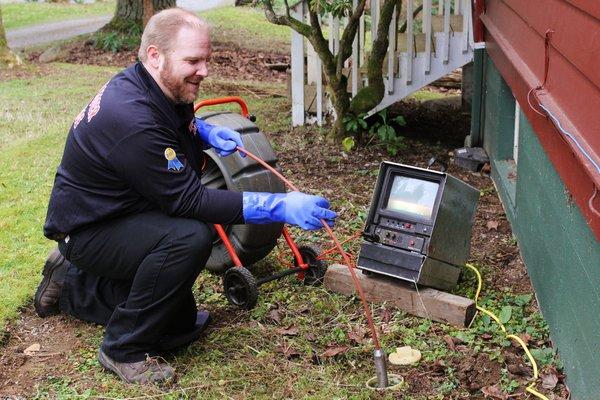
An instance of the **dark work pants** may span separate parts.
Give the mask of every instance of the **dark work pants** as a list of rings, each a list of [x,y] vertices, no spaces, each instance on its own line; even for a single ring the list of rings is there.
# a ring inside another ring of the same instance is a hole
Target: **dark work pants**
[[[72,264],[67,273],[60,300],[60,311],[84,320],[107,326],[101,350],[118,362],[136,362],[159,353],[157,345],[163,336],[190,331],[194,327],[197,310],[191,288],[208,258],[212,248],[212,234],[208,225],[197,220],[170,217],[159,212],[148,212],[116,219],[89,227],[70,235],[68,242],[59,242],[59,250]]]

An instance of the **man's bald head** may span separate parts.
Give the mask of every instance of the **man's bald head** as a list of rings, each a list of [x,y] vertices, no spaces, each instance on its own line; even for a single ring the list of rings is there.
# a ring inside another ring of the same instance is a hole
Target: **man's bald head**
[[[154,46],[160,53],[165,54],[172,50],[178,33],[182,27],[186,27],[209,30],[209,25],[195,14],[180,8],[169,8],[161,11],[152,16],[149,20],[142,35],[138,58],[145,63],[148,57],[147,52],[149,46]]]

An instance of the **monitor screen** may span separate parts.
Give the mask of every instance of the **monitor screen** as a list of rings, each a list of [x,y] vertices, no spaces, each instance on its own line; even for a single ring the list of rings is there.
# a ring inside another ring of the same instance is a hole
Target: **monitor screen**
[[[385,205],[385,210],[407,214],[427,219],[431,219],[435,202],[439,187],[439,183],[430,181],[403,176],[395,175],[393,179],[392,185],[389,196]]]

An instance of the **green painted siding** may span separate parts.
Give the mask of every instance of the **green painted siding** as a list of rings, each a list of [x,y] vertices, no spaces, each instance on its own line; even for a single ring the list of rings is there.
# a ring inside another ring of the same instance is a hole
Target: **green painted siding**
[[[570,201],[563,184],[526,119],[521,117],[519,139],[519,160],[516,198],[517,210],[514,224],[522,254],[537,295],[543,314],[551,329],[551,336],[564,362],[569,386],[573,391],[574,399],[600,399],[600,246],[586,223],[577,206]]]
[[[536,135],[526,118],[521,113],[519,124],[519,154],[518,165],[510,164],[512,149],[512,130],[510,140],[506,140],[509,124],[514,131],[514,98],[491,61],[487,56],[484,80],[486,87],[485,104],[484,145],[496,169],[492,176],[501,196],[536,293],[542,312],[550,327],[552,339],[564,363],[567,376],[567,383],[575,400],[592,400],[600,398],[600,245],[589,228],[577,206],[571,202],[564,185],[540,144]],[[504,179],[507,172],[502,170],[507,164],[517,171],[516,180]]]
[[[483,116],[484,120],[483,127],[483,145],[491,159],[498,160],[505,160],[513,158],[515,101],[512,95],[512,92],[495,67],[490,57],[485,56],[484,76],[485,102],[483,108]]]
[[[481,59],[484,64],[484,74],[483,78],[484,98],[482,109],[482,121],[480,125],[483,130],[483,145],[490,159],[492,167],[492,175],[505,208],[509,220],[513,220],[516,207],[515,201],[516,181],[516,166],[513,159],[515,101],[509,88],[495,67],[490,57],[485,56]]]

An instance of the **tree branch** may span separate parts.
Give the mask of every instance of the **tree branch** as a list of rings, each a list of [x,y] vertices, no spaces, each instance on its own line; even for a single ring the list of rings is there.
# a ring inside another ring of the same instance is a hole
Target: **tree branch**
[[[369,82],[373,79],[382,79],[381,74],[383,60],[387,51],[389,43],[388,37],[389,33],[389,28],[392,18],[394,7],[397,7],[397,14],[400,15],[401,4],[401,0],[385,0],[381,10],[380,17],[377,28],[377,36],[373,43],[373,47],[368,64],[368,72]]]
[[[333,76],[335,73],[334,57],[329,48],[328,42],[324,37],[320,24],[317,12],[309,8],[309,17],[311,26],[313,31],[309,38],[310,42],[320,58],[326,71],[326,74],[330,83],[335,84],[337,83]]]
[[[423,5],[421,4],[414,10],[413,15],[413,19],[417,17],[420,12],[422,11],[423,7]],[[405,21],[403,25],[400,27],[399,31],[400,33],[404,33],[406,31],[407,27],[407,21]]]
[[[337,67],[340,74],[343,67],[344,62],[352,55],[352,44],[356,36],[360,19],[364,12],[365,5],[367,0],[360,0],[356,9],[348,19],[348,23],[343,32],[342,37],[340,40],[340,51],[337,57]]]
[[[286,16],[277,15],[273,9],[273,5],[271,0],[262,0],[264,12],[266,17],[268,21],[274,24],[279,25],[288,26],[308,39],[310,37],[312,27],[295,18],[291,17],[290,8],[287,1],[285,1],[286,11]]]

